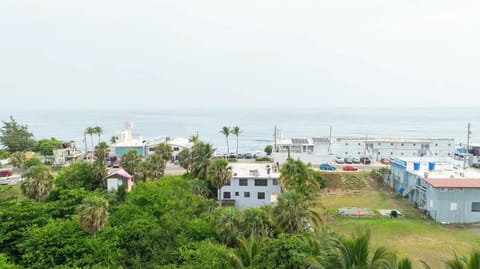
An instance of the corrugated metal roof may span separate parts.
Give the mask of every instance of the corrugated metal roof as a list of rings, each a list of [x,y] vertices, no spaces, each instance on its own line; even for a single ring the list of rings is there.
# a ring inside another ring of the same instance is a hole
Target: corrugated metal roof
[[[441,187],[450,188],[480,188],[480,178],[453,178],[455,179],[447,178],[426,178],[425,181],[434,187],[438,187],[443,188]]]

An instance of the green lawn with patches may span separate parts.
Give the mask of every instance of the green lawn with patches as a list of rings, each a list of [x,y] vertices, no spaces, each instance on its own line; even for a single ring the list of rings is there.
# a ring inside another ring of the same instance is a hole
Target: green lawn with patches
[[[361,178],[364,184],[356,183],[361,188],[351,189],[348,182],[351,178],[351,174],[343,173],[329,173],[325,176],[328,188],[320,193],[321,201],[324,211],[325,222],[329,229],[342,234],[349,235],[359,230],[370,230],[374,246],[385,246],[396,251],[402,257],[408,256],[414,263],[414,268],[422,268],[420,261],[425,261],[433,268],[444,268],[443,261],[452,258],[454,249],[457,253],[468,255],[473,247],[480,247],[480,233],[476,230],[480,225],[464,225],[448,226],[439,224],[424,216],[419,210],[415,209],[409,201],[395,196],[389,188],[379,183],[378,178],[372,177],[368,172],[356,173],[357,178]],[[336,210],[342,207],[356,207],[372,209],[376,215],[372,217],[347,217],[339,215]],[[404,216],[394,219],[381,216],[376,209],[399,209]]]

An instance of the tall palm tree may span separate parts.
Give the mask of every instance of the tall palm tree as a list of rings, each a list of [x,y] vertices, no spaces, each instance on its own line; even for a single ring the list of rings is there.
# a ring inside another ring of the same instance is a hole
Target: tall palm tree
[[[103,228],[107,221],[109,216],[108,209],[108,202],[105,198],[96,196],[92,196],[85,198],[82,202],[82,204],[77,207],[77,212],[79,216],[79,223],[82,228],[87,232],[95,236],[97,232]]]
[[[34,199],[38,201],[45,199],[48,195],[53,186],[52,182],[53,176],[51,175],[49,167],[42,165],[36,165],[31,167],[22,175],[25,179],[21,186],[21,191],[22,189],[23,194],[29,198]]]
[[[207,171],[212,157],[215,150],[211,144],[202,142],[197,142],[192,148],[192,154],[191,173],[194,178],[198,178],[202,180],[207,180]]]
[[[189,172],[192,164],[192,154],[190,149],[186,148],[183,149],[183,150],[179,152],[178,157],[180,166]]]
[[[94,131],[94,135],[95,133],[98,137],[98,143],[96,144],[100,143],[101,136],[103,133],[103,128],[99,126],[95,126],[94,128],[93,126]]]
[[[153,177],[153,179],[158,179],[162,177],[166,168],[166,165],[167,161],[165,160],[165,156],[156,153],[149,156],[146,161],[150,162],[151,174]]]
[[[95,146],[95,150],[94,152],[96,159],[93,166],[94,170],[95,177],[98,183],[98,185],[101,189],[105,189],[105,185],[104,178],[107,176],[108,172],[106,166],[106,158],[108,157],[109,153],[109,147],[106,142],[101,142]]]
[[[105,159],[108,157],[109,153],[109,147],[107,143],[105,142],[99,142],[95,148],[95,152],[94,150],[95,157],[96,157],[98,161],[99,159],[103,162],[105,162]]]
[[[234,126],[231,130],[231,133],[236,136],[236,155],[238,159],[238,144],[239,136],[242,132],[238,126]]]
[[[217,190],[217,198],[219,202],[220,206],[222,206],[221,192],[220,188],[227,182],[231,179],[232,175],[232,170],[228,163],[229,162],[224,159],[214,159],[210,164],[208,167],[208,179],[211,183]]]
[[[84,133],[85,134],[86,134],[90,135],[91,145],[92,150],[94,148],[93,139],[93,135],[94,135],[96,131],[94,127],[87,127]],[[88,155],[88,150],[87,153]]]
[[[228,138],[230,134],[230,128],[226,126],[224,126],[220,131],[224,136],[225,134],[226,139],[227,149],[227,156],[228,156],[230,152],[229,151],[229,142]]]
[[[445,262],[446,268],[449,269],[467,269],[480,268],[480,250],[476,249],[471,252],[471,253],[469,258],[468,258],[464,256],[460,256],[456,253],[454,253],[454,258]]]

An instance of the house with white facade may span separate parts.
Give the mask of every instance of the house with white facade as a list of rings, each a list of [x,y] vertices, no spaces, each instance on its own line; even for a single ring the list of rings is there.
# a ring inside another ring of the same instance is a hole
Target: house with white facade
[[[53,164],[56,165],[60,165],[62,166],[70,163],[71,162],[78,160],[81,158],[82,154],[81,152],[77,150],[76,145],[74,141],[62,141],[64,142],[60,143],[58,147],[52,151],[53,153]]]
[[[450,158],[420,158],[395,158],[391,165],[391,169],[390,174],[385,177],[385,182],[395,189],[398,193],[411,201],[435,220],[441,223],[465,223],[480,222],[480,170],[473,168],[463,168],[463,163],[454,160]]]
[[[243,208],[266,205],[270,205],[276,202],[277,198],[280,194],[282,189],[280,179],[280,173],[273,163],[231,163],[232,171],[232,177],[230,181],[221,187],[219,195],[223,205],[233,205],[238,208]]]

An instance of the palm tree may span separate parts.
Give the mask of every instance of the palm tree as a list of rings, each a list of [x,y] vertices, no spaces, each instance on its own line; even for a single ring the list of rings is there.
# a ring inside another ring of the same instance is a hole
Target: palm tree
[[[150,163],[151,173],[152,178],[157,179],[161,178],[164,174],[164,172],[166,168],[166,163],[165,156],[162,157],[162,155],[155,153],[148,157],[146,161]]]
[[[198,178],[202,180],[207,180],[207,170],[211,159],[215,150],[212,145],[208,143],[198,142],[192,148],[192,154],[191,173],[194,178]]]
[[[172,160],[173,150],[171,145],[165,141],[164,143],[161,143],[156,146],[154,150],[155,150],[155,154],[156,154],[160,155],[162,159],[163,159],[167,162]]]
[[[192,162],[192,155],[189,149],[188,148],[184,148],[178,155],[178,158],[180,166],[184,168],[187,172],[190,171],[191,166]]]
[[[298,232],[307,228],[308,221],[311,217],[310,213],[308,209],[308,205],[301,195],[295,192],[283,192],[279,197],[276,205],[274,206],[272,211],[274,220],[281,230],[287,233],[294,234]]]
[[[227,182],[231,179],[232,175],[232,170],[228,163],[229,162],[224,159],[214,159],[210,164],[208,167],[208,179],[211,183],[217,190],[217,198],[220,204],[221,207],[222,205],[221,192],[220,188]]]
[[[109,147],[107,143],[105,142],[99,142],[95,148],[95,152],[94,152],[96,159],[102,161],[104,163],[109,154]]]
[[[48,195],[53,186],[52,182],[53,176],[51,175],[49,167],[42,165],[36,165],[31,167],[22,175],[25,179],[21,186],[22,193],[29,198],[34,199],[38,201],[45,199]]]
[[[207,198],[210,194],[210,191],[205,181],[203,181],[198,179],[194,179],[189,181],[189,186],[193,193],[194,194],[203,198]]]
[[[295,191],[303,195],[308,199],[312,198],[315,193],[320,187],[319,183],[315,176],[315,172],[310,164],[305,164],[300,160],[288,159],[286,163],[280,168],[282,182],[287,189]]]
[[[446,268],[449,269],[471,269],[475,268],[476,269],[480,268],[480,250],[476,249],[471,252],[469,259],[468,257],[456,255],[458,254],[454,252],[454,258],[445,262]]]
[[[262,237],[250,237],[246,238],[242,236],[237,238],[238,249],[239,255],[242,261],[243,266],[246,267],[253,266],[253,262],[255,258],[261,251],[264,245],[264,242]]]
[[[138,170],[141,160],[136,150],[129,150],[128,152],[121,157],[121,165],[125,170],[127,172],[131,175],[134,176],[136,171]]]
[[[111,144],[115,144],[118,138],[115,136],[111,136],[110,141]]]
[[[18,151],[11,154],[10,159],[10,163],[13,167],[17,168],[21,171],[24,167],[25,166],[26,158],[25,153],[23,152]]]
[[[242,132],[238,126],[234,126],[231,131],[232,134],[236,136],[236,156],[238,159],[238,142],[239,136]]]
[[[93,134],[97,133],[96,132],[95,128],[93,127],[87,127],[85,131],[84,132],[84,136],[88,134],[89,135],[90,135],[92,149],[94,148],[93,141]],[[86,149],[87,155],[88,157],[88,152]],[[86,142],[86,137],[84,137],[85,139]]]
[[[230,152],[229,151],[229,142],[228,138],[230,134],[230,128],[229,128],[226,126],[224,126],[220,131],[224,136],[225,134],[226,139],[227,149],[227,156],[228,156]]]
[[[392,268],[392,263],[395,259],[395,254],[383,247],[380,247],[375,249],[371,249],[370,244],[370,235],[368,232],[364,232],[351,239],[339,237],[334,237],[331,239],[337,251],[337,256],[335,268],[347,269],[366,268]]]
[[[94,131],[94,135],[95,133],[98,137],[98,143],[96,144],[100,143],[101,136],[103,133],[103,128],[99,126],[95,126],[94,128],[93,126]]]
[[[96,196],[91,196],[86,198],[82,202],[82,204],[77,207],[77,212],[79,216],[79,223],[82,228],[87,232],[91,234],[95,237],[96,233],[103,228],[107,221],[109,216],[108,210],[108,202],[105,198]]]
[[[240,228],[241,232],[244,237],[265,237],[272,236],[274,232],[274,226],[271,211],[271,207],[267,206],[257,207],[247,208],[242,211],[240,217]]]
[[[193,135],[190,137],[189,138],[189,142],[195,144],[200,141],[199,139],[199,135],[197,134],[198,135]]]
[[[220,208],[214,220],[218,237],[219,237],[220,241],[230,246],[234,246],[238,232],[238,220],[239,210],[234,207],[223,207],[225,208]]]

